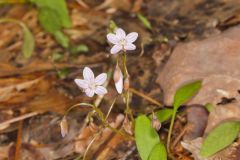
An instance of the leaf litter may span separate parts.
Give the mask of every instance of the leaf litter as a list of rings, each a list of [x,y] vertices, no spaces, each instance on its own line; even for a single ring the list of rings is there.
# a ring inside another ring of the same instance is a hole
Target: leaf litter
[[[164,104],[168,106],[172,105],[174,94],[179,87],[193,80],[202,79],[202,87],[199,92],[187,105],[194,104],[202,105],[191,111],[191,105],[188,111],[184,108],[180,107],[176,118],[172,136],[175,146],[171,151],[177,159],[200,159],[200,151],[203,140],[213,129],[229,120],[239,121],[238,100],[239,78],[236,69],[239,65],[237,52],[239,47],[237,40],[238,27],[225,31],[226,29],[239,24],[239,2],[230,0],[226,1],[217,1],[199,0],[192,3],[187,0],[181,1],[174,0],[168,1],[159,1],[155,0],[130,2],[124,0],[121,4],[113,1],[68,1],[67,2],[72,27],[61,29],[61,33],[68,36],[70,47],[76,47],[82,44],[89,48],[77,54],[71,54],[71,50],[67,48],[66,41],[57,40],[43,29],[38,21],[39,10],[27,4],[18,4],[1,6],[0,11],[1,18],[9,18],[18,20],[25,24],[35,39],[35,47],[30,59],[25,59],[22,55],[22,47],[26,38],[18,26],[8,23],[0,24],[0,62],[0,107],[1,123],[8,121],[8,125],[0,129],[0,157],[14,159],[19,149],[17,143],[18,139],[17,132],[22,129],[22,142],[20,146],[20,153],[21,159],[74,159],[84,154],[97,130],[101,130],[86,156],[90,159],[140,159],[133,141],[108,129],[101,129],[101,124],[96,118],[86,122],[86,117],[91,113],[89,109],[79,107],[76,111],[72,112],[67,116],[69,128],[67,136],[62,139],[59,123],[69,107],[82,101],[91,102],[90,98],[83,96],[73,83],[73,79],[79,76],[86,64],[99,74],[112,67],[110,62],[115,58],[110,59],[105,37],[110,20],[114,20],[118,26],[122,26],[128,31],[134,30],[139,33],[140,38],[137,42],[138,49],[129,54],[128,66],[132,76],[137,78],[132,79],[130,86],[160,102],[164,99]],[[154,103],[139,98],[137,94],[133,94],[131,105],[135,116],[139,113],[149,114],[154,110],[159,112],[159,107]],[[122,102],[117,99],[109,118],[110,124],[117,128],[121,128],[126,118],[122,115],[124,106]],[[238,139],[213,157],[229,159],[238,158],[239,144]],[[103,112],[107,112],[115,95],[114,88],[109,87],[110,94],[103,98],[100,105]],[[161,124],[161,128],[159,132],[161,142],[166,142],[166,131],[169,126],[170,112]],[[30,113],[38,114],[22,119],[24,125],[19,129],[18,121],[9,121]],[[214,107],[208,116],[206,109],[199,109],[207,103],[212,103]],[[57,72],[67,68],[70,72],[61,79],[57,78]],[[53,52],[63,56],[54,63],[52,59]],[[26,46],[29,50],[25,56],[29,57],[32,46]],[[234,99],[224,104],[220,102],[224,99]],[[192,128],[185,132],[184,128],[188,127]],[[142,16],[139,21],[137,14]],[[198,121],[203,121],[200,127]],[[186,44],[178,44],[181,43],[190,42]]]

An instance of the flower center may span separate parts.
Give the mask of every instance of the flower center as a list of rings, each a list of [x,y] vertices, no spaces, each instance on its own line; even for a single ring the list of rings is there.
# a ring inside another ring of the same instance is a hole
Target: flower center
[[[90,82],[89,87],[91,90],[95,90],[96,88],[96,84],[95,83],[91,83]]]
[[[119,41],[120,45],[125,46],[127,42],[126,43],[126,39],[122,39]]]

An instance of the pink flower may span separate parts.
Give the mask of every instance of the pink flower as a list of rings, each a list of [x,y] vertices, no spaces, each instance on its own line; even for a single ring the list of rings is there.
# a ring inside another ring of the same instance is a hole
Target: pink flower
[[[136,48],[136,46],[132,43],[135,42],[138,36],[138,33],[134,32],[132,32],[126,35],[125,31],[123,29],[119,28],[118,27],[115,31],[115,34],[111,33],[107,34],[107,38],[110,43],[114,44],[114,45],[111,49],[111,54],[115,54],[122,50],[126,50],[124,51],[131,50],[135,50]]]
[[[106,88],[102,86],[105,82],[107,78],[107,74],[106,73],[102,73],[95,78],[93,71],[88,67],[85,67],[83,71],[83,75],[84,79],[76,79],[74,80],[77,85],[81,88],[82,88],[84,92],[85,92],[88,97],[93,97],[95,93],[98,95],[103,95],[107,93],[107,89]]]

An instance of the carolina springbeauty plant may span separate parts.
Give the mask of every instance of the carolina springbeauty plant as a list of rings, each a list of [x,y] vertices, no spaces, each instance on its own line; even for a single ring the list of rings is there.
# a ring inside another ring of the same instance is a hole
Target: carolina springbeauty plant
[[[114,79],[116,89],[119,94],[123,95],[124,101],[126,105],[125,114],[125,118],[126,120],[129,116],[133,122],[134,120],[131,110],[129,106],[129,83],[130,81],[126,63],[126,55],[127,51],[136,49],[136,47],[133,43],[138,37],[138,33],[132,32],[126,35],[125,31],[120,28],[116,28],[113,33],[107,33],[107,39],[109,43],[113,44],[113,45],[110,51],[111,54],[118,54],[116,65],[113,75],[113,81]],[[83,79],[76,78],[74,81],[77,85],[88,97],[93,97],[95,93],[100,96],[107,94],[107,90],[104,86],[107,79],[107,73],[101,73],[95,78],[93,71],[88,67],[83,68]],[[115,102],[115,99],[112,105],[109,110],[108,115],[104,116],[103,112],[96,106],[94,104],[82,103],[77,104],[69,108],[65,115],[60,124],[62,136],[65,137],[68,132],[68,127],[67,122],[66,115],[69,111],[75,107],[79,106],[86,107],[90,107],[93,109],[93,113],[97,113],[102,121],[104,127],[107,127],[120,134],[126,137],[133,139],[131,135],[126,134],[126,133],[111,127],[107,122],[107,118],[111,110],[111,109]],[[84,157],[85,157],[88,150],[87,148]],[[119,65],[120,62],[123,65]],[[89,115],[94,115],[92,114],[89,113]],[[87,116],[88,118],[91,116]]]

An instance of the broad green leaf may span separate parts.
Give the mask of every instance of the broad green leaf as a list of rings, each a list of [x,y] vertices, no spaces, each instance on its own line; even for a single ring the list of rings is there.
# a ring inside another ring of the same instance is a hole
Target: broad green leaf
[[[178,89],[175,94],[174,99],[173,105],[174,109],[173,108],[173,113],[168,134],[167,146],[168,150],[170,145],[171,137],[173,126],[176,115],[177,109],[182,105],[188,101],[200,90],[201,86],[201,81],[196,81],[191,83],[190,83],[183,86]]]
[[[174,104],[173,104],[175,108],[177,108],[182,105],[188,101],[198,92],[201,87],[201,81],[196,81],[185,85],[177,90],[174,97]]]
[[[32,55],[34,51],[35,43],[34,37],[33,36],[31,32],[27,27],[25,24],[20,21],[14,19],[10,19],[6,18],[7,19],[0,19],[0,23],[14,23],[18,25],[22,28],[23,34],[23,41],[22,52],[24,57],[26,58],[30,58]]]
[[[69,40],[67,36],[62,32],[60,31],[56,31],[55,33],[54,31],[54,36],[55,40],[65,48],[68,48],[69,46]]]
[[[173,113],[173,109],[163,109],[161,110],[160,110],[156,112],[155,113],[158,118],[160,122],[163,122],[167,120],[171,117]]]
[[[142,159],[143,160],[148,160],[148,158],[151,152],[155,145],[159,143],[160,141],[159,137],[156,131],[152,128],[150,119],[148,117],[144,115],[141,115],[137,117],[135,127],[135,136],[137,148],[140,155]]]
[[[150,154],[148,160],[167,160],[167,152],[165,147],[163,143],[159,143],[155,145]]]
[[[206,157],[210,156],[223,149],[232,143],[236,138],[239,132],[240,128],[240,122],[224,122],[226,123],[221,124],[212,130],[207,136],[204,140],[200,152],[202,156]]]
[[[71,22],[69,16],[68,11],[65,0],[30,0],[30,1],[38,6],[38,8],[42,9],[43,8],[48,8],[54,11],[56,11],[54,12],[58,15],[58,19],[61,23],[61,26],[65,27],[69,27],[71,26]]]
[[[151,24],[146,17],[145,18],[142,14],[138,13],[137,15],[138,19],[142,22],[145,27],[151,30],[152,28]]]
[[[52,34],[61,29],[61,23],[57,13],[53,10],[48,8],[41,8],[38,16],[39,17],[39,21],[41,25],[47,32],[52,33]]]

